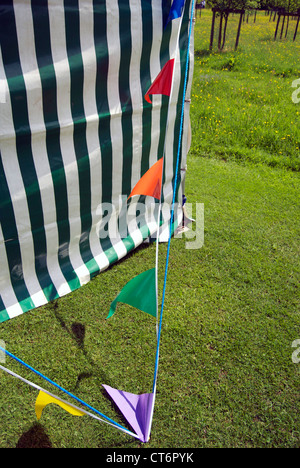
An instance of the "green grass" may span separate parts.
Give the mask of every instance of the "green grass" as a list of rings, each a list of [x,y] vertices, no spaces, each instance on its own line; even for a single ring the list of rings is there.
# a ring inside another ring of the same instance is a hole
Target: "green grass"
[[[193,143],[192,154],[211,155],[227,160],[247,160],[272,166],[287,167],[298,171],[300,167],[300,108],[292,100],[292,93],[296,90],[292,86],[293,81],[300,77],[300,36],[294,43],[289,35],[287,40],[273,42],[275,24],[262,13],[258,14],[257,21],[243,24],[239,48],[234,52],[235,35],[237,28],[238,16],[230,16],[228,26],[228,36],[225,49],[221,54],[216,49],[208,53],[211,21],[211,12],[205,11],[197,21],[195,36],[195,69],[192,105]],[[294,31],[296,21],[291,21],[290,34]]]
[[[186,193],[191,204],[203,203],[205,211],[205,239],[203,247],[197,250],[186,249],[186,238],[172,240],[169,272],[162,335],[158,388],[151,439],[145,448],[238,447],[299,448],[300,434],[299,403],[299,364],[292,363],[292,342],[300,338],[299,317],[299,264],[300,216],[299,155],[295,148],[299,138],[299,106],[291,102],[291,80],[299,75],[299,63],[293,53],[299,50],[299,42],[283,41],[277,44],[268,39],[271,26],[261,14],[256,24],[243,25],[240,50],[235,54],[230,48],[223,53],[205,53],[209,39],[210,14],[207,10],[196,23],[195,40],[196,58],[192,105],[193,140],[188,162]],[[154,266],[155,245],[142,247],[74,293],[37,310],[0,325],[0,335],[9,350],[105,414],[124,424],[101,388],[102,383],[136,393],[151,392],[155,351],[155,319],[122,304],[110,321],[106,320],[110,304],[125,283],[134,276]],[[39,423],[35,419],[34,404],[38,392],[2,372],[0,376],[0,448],[37,446],[137,449],[141,444],[115,429],[91,419],[73,417],[53,405],[46,408]],[[57,391],[9,358],[5,366],[51,391]],[[162,284],[166,245],[160,245],[160,292]],[[230,72],[224,68],[233,55],[236,62]],[[290,69],[290,79],[277,74]],[[276,57],[283,50],[287,51],[284,57]],[[271,123],[263,127],[263,120]]]

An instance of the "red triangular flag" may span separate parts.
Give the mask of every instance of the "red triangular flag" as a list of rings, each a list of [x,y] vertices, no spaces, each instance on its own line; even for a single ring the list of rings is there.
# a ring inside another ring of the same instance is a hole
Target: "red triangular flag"
[[[139,438],[143,443],[148,442],[151,428],[153,411],[154,397],[154,393],[149,393],[138,395],[115,389],[107,385],[103,385],[103,386],[120,410]]]
[[[175,59],[170,59],[165,65],[145,95],[146,102],[152,103],[148,95],[160,94],[170,96],[172,83],[173,72]]]
[[[159,159],[142,177],[135,186],[128,198],[128,199],[135,195],[146,195],[151,196],[157,199],[160,199],[161,194],[162,178],[163,158]]]

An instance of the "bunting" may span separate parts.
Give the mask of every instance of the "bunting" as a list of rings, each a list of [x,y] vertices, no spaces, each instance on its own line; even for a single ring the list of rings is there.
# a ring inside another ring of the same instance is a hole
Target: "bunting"
[[[115,389],[107,385],[103,385],[107,392],[118,407],[127,421],[135,431],[141,441],[144,443],[148,442],[150,434],[153,412],[154,394],[150,393],[138,395]]]
[[[148,442],[150,436],[155,400],[157,380],[162,317],[168,266],[168,254],[167,256],[163,295],[163,301],[160,314],[159,325],[157,328],[157,342],[153,385],[153,389],[152,393],[137,395],[113,388],[107,385],[103,385],[111,398],[121,411],[127,421],[134,430],[142,442]],[[157,312],[151,313],[148,308],[151,307],[151,299],[153,304],[153,311],[157,309],[158,299],[156,286],[157,282],[158,254],[158,247],[159,243],[157,240],[156,257],[156,265],[155,269],[144,272],[132,280],[124,287],[111,306],[109,317],[113,315],[118,302],[124,302],[157,317]],[[148,195],[161,200],[162,173],[164,158],[161,158],[158,162],[153,165],[140,180],[133,189],[128,199],[135,195]],[[170,59],[165,65],[153,83],[148,90],[144,97],[147,102],[152,103],[149,96],[156,94],[161,94],[171,97],[173,81],[173,75],[175,63],[175,59]],[[181,122],[176,166],[175,181],[175,187],[173,190],[173,197],[168,249],[169,254],[172,226],[177,179],[180,150],[180,145],[182,136],[183,114],[182,109],[181,118]],[[184,0],[174,0],[168,19],[168,22],[181,16],[184,4]],[[185,87],[184,96],[185,96],[187,80],[188,61],[187,59],[186,70]],[[158,217],[158,231],[160,220]]]
[[[190,13],[194,11],[195,0],[173,0],[167,22],[181,18],[177,33],[164,38],[163,23],[163,8],[161,0],[152,0],[151,4],[134,0],[105,0],[96,9],[93,0],[58,0],[54,9],[50,3],[41,10],[36,4],[29,6],[16,1],[0,13],[0,35],[2,51],[0,55],[0,99],[2,126],[0,132],[0,259],[0,323],[76,289],[139,245],[134,232],[124,239],[118,233],[105,239],[96,228],[101,224],[102,211],[99,207],[104,200],[112,203],[120,194],[130,193],[127,201],[137,195],[150,196],[159,201],[159,214],[155,230],[146,223],[138,228],[141,242],[154,233],[160,233],[162,199],[172,199],[170,230],[161,309],[158,315],[158,245],[157,241],[155,267],[143,272],[130,280],[111,303],[108,318],[112,318],[119,303],[126,304],[156,318],[157,334],[155,366],[152,393],[134,394],[102,384],[105,390],[118,407],[134,432],[128,430],[78,398],[0,346],[6,354],[98,415],[92,417],[110,424],[144,443],[149,441],[155,402],[161,328],[171,239],[174,217],[174,204],[179,182],[178,169],[180,158],[187,157],[181,147],[182,137],[187,138],[183,121],[189,65],[189,55],[192,26]],[[45,406],[55,404],[74,416],[91,415],[5,369],[9,373],[40,390],[35,405],[36,415],[39,421]],[[141,105],[143,98],[152,105],[151,95],[169,95],[168,105],[163,101],[156,106]],[[150,80],[150,70],[157,68],[163,56],[165,64],[145,94],[145,86]],[[116,226],[121,210],[115,210],[117,218],[108,220]],[[136,34],[135,24],[141,24],[141,30]],[[183,11],[186,4],[185,23],[183,28]],[[174,58],[169,57],[169,50],[175,50]],[[132,189],[132,180],[139,180]],[[171,110],[171,103],[178,104]]]
[[[116,298],[111,305],[108,317],[109,319],[114,314],[118,303],[124,303],[129,305],[156,317],[157,313],[156,283],[155,270],[154,268],[140,274],[128,282]]]
[[[159,200],[160,200],[161,196],[162,177],[163,165],[163,158],[161,158],[148,170],[135,186],[128,198],[128,199],[136,195],[141,195],[150,196]]]
[[[173,20],[181,17],[185,1],[186,0],[173,0],[173,1],[166,24]]]
[[[145,95],[146,102],[152,103],[149,96],[151,95],[155,95],[159,94],[163,95],[170,96],[172,83],[173,74],[174,66],[175,59],[170,59],[165,65],[153,83],[150,87]]]
[[[35,410],[38,421],[41,418],[43,409],[48,405],[51,404],[55,404],[59,406],[67,412],[75,416],[83,416],[85,413],[81,411],[77,408],[72,405],[65,402],[43,391],[40,391],[37,398],[35,405]]]
[[[74,414],[76,416],[86,415],[96,420],[117,428],[127,434],[133,437],[140,438],[135,434],[103,414],[65,389],[49,379],[45,376],[6,350],[4,350],[6,354],[32,371],[54,386],[58,388],[63,392],[92,411],[93,413],[84,409],[79,408],[72,404],[47,391],[38,385],[30,381],[10,370],[0,365],[0,369],[15,378],[35,389],[39,391],[39,394],[36,401],[36,415],[39,421],[42,412],[46,404],[54,403],[57,404],[67,411],[71,408],[70,414]]]

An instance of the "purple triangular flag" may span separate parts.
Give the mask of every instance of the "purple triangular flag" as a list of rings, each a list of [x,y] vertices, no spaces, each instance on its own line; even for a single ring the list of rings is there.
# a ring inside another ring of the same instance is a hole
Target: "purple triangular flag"
[[[120,410],[139,438],[143,443],[148,442],[149,439],[153,413],[154,393],[149,393],[138,395],[115,389],[107,385],[103,385],[103,386]]]

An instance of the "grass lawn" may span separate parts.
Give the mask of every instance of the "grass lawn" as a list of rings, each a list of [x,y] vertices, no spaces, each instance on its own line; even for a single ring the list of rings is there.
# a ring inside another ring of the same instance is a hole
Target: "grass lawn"
[[[238,17],[231,15],[228,22],[228,35],[223,53],[218,53],[216,47],[209,53],[211,13],[206,10],[198,20],[195,33],[195,70],[192,105],[193,131],[193,154],[212,155],[225,159],[260,162],[273,166],[286,167],[300,171],[300,108],[292,100],[292,95],[295,90],[291,84],[300,77],[300,34],[294,43],[292,39],[296,21],[290,22],[290,34],[285,41],[273,41],[275,25],[263,12],[259,13],[255,23],[250,19],[248,24],[243,24],[239,49],[235,53],[234,48]]]
[[[300,338],[299,315],[299,292],[300,190],[299,181],[300,105],[292,101],[292,82],[300,76],[300,38],[273,42],[275,25],[261,12],[255,22],[243,23],[239,51],[233,49],[238,17],[230,17],[228,38],[224,52],[208,52],[211,15],[206,9],[195,23],[195,68],[191,109],[193,139],[188,161],[186,192],[189,204],[204,203],[205,235],[203,248],[193,250],[186,248],[187,238],[172,240],[169,273],[163,325],[157,396],[151,438],[144,448],[283,447],[300,447],[299,386],[300,363],[292,362],[292,342]],[[0,339],[5,341],[7,349],[105,414],[125,425],[101,388],[103,383],[134,393],[144,393],[152,390],[155,350],[155,318],[124,305],[120,306],[112,318],[106,322],[110,304],[126,282],[136,275],[155,265],[155,245],[145,245],[74,293],[37,310],[0,325]],[[86,417],[72,417],[53,404],[46,408],[40,421],[36,422],[34,407],[37,391],[3,373],[0,377],[0,447],[139,448],[141,444],[113,428]],[[50,385],[9,359],[5,366],[59,395]],[[160,292],[163,277],[166,243],[160,246]]]

